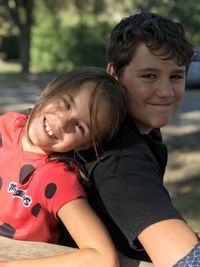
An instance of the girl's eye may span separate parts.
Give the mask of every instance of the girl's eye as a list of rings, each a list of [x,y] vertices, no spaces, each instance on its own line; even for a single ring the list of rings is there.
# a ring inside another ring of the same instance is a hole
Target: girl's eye
[[[76,127],[77,130],[80,131],[83,136],[85,133],[85,128],[78,122],[77,122],[75,127]]]
[[[68,99],[63,99],[65,106],[67,109],[68,110],[72,109],[71,108],[71,104],[70,101],[66,100]]]

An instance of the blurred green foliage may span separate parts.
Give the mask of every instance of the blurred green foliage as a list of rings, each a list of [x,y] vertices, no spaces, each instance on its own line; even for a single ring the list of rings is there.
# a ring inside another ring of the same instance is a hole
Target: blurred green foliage
[[[104,68],[106,60],[105,61],[106,40],[112,26],[108,21],[98,20],[95,15],[91,13],[75,14],[72,15],[68,14],[68,18],[60,16],[55,16],[54,11],[47,6],[44,2],[37,2],[34,15],[34,19],[35,23],[32,29],[31,63],[35,72],[63,72],[73,68],[76,66],[98,66]]]
[[[57,64],[59,61],[62,54],[62,39],[62,32],[60,28],[60,22],[58,17],[54,14],[52,10],[47,7],[44,2],[40,1],[35,7],[34,14],[34,25],[32,28],[32,32],[31,37],[32,35],[31,46],[31,63],[35,69],[34,71],[41,72],[51,72],[57,70],[59,71],[59,67]],[[66,59],[64,55],[63,60]]]
[[[200,1],[198,0],[187,1],[183,0],[135,0],[135,6],[139,9],[137,10],[154,12],[165,16],[168,16],[173,19],[177,21],[180,21],[185,27],[186,32],[188,37],[196,47],[200,46]]]
[[[2,48],[3,39],[9,40],[8,36],[12,35],[21,37],[22,33],[26,35],[26,28],[31,27],[31,42],[30,46],[31,58],[30,67],[31,65],[31,72],[61,72],[69,70],[76,66],[85,65],[94,65],[104,68],[106,63],[105,53],[107,40],[112,27],[117,22],[123,17],[141,11],[150,11],[164,15],[181,22],[185,26],[187,35],[196,47],[200,46],[200,0],[189,1],[181,0],[80,0],[42,0],[44,1],[31,0],[32,6],[30,17],[33,18],[33,24],[29,22],[29,26],[24,19],[18,25],[9,14],[9,3],[20,3],[16,0],[0,0],[0,56],[2,55],[7,59],[12,58],[14,54],[19,54],[18,48],[13,42],[7,43],[6,47],[13,47],[9,49]],[[24,6],[21,10],[17,6],[11,11],[16,12],[20,10],[25,11]],[[21,27],[25,30],[20,32]],[[19,15],[21,19],[21,11]]]
[[[106,61],[106,49],[107,37],[111,30],[112,25],[105,21],[97,21],[93,15],[89,14],[85,14],[77,23],[70,28],[70,33],[69,37],[71,38],[72,42],[70,42],[70,39],[66,38],[69,44],[68,49],[69,54],[68,58],[74,66],[80,65],[93,66],[105,67]]]

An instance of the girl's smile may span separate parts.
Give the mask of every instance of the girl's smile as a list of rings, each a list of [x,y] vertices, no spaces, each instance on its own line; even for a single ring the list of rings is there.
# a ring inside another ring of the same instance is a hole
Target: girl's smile
[[[104,71],[94,68],[77,68],[79,69],[64,74],[50,82],[41,94],[26,121],[24,126],[24,132],[22,138],[22,150],[27,151],[41,153],[55,156],[64,159],[60,153],[65,153],[74,150],[84,150],[93,147],[95,151],[99,145],[110,140],[116,133],[127,112],[127,96],[123,87],[114,79]]]
[[[44,118],[44,128],[49,137],[57,139],[56,135],[55,135],[50,126],[46,118]]]
[[[58,152],[67,152],[74,149],[80,150],[84,148],[88,148],[92,142],[91,137],[89,105],[90,98],[93,90],[91,87],[88,86],[81,89],[79,93],[73,96],[67,96],[69,95],[55,97],[52,101],[45,106],[39,115],[34,118],[31,124],[28,132],[29,138],[31,142],[26,141],[27,138],[24,134],[23,141],[23,150],[33,151],[41,153]]]

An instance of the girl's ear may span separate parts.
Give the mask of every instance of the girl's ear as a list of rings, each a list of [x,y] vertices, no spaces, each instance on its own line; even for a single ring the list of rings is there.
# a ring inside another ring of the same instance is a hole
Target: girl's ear
[[[115,70],[114,69],[113,64],[112,63],[108,63],[107,66],[106,70],[109,75],[110,75],[117,80],[118,80],[118,78]]]

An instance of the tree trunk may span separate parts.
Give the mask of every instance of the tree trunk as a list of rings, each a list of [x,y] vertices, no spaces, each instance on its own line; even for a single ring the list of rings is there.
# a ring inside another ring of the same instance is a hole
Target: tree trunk
[[[34,0],[11,0],[13,1],[7,0],[3,0],[6,5],[15,24],[18,26],[20,34],[20,60],[22,68],[22,72],[26,74],[27,73],[29,73],[30,55],[30,49],[31,33],[31,29],[33,22],[32,15],[34,3]],[[20,9],[25,14],[25,18],[19,15],[21,15]]]
[[[27,74],[29,73],[30,57],[30,34],[23,34],[22,32],[20,39],[20,60],[22,69],[22,73]]]

